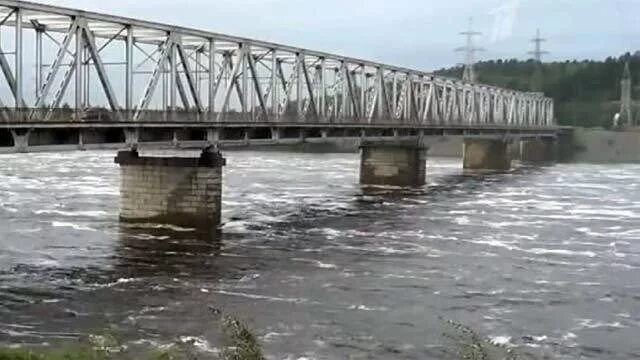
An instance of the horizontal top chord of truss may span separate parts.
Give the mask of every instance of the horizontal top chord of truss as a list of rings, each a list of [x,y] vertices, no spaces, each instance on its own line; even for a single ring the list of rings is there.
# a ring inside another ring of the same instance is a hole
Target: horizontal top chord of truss
[[[10,50],[0,49],[0,67],[12,95],[15,109],[32,109],[19,117],[19,121],[60,121],[54,112],[70,100],[76,115],[66,121],[80,121],[93,109],[109,109],[113,114],[111,121],[142,121],[149,110],[197,113],[199,120],[223,122],[230,119],[257,122],[295,121],[304,122],[451,124],[490,124],[554,126],[553,101],[542,94],[522,92],[441,77],[422,71],[292,46],[124,17],[23,1],[0,0],[0,30],[14,28],[14,65],[10,61]],[[26,59],[23,33],[34,32],[35,60]],[[3,111],[0,116],[7,121],[17,118]],[[49,52],[43,44],[46,40],[55,50]],[[33,94],[24,91],[33,89]]]

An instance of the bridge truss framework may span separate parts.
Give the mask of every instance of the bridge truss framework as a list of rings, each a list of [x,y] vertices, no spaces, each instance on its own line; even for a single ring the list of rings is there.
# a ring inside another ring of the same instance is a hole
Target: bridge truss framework
[[[495,126],[521,128],[546,128],[555,126],[553,100],[540,93],[521,92],[445,78],[422,71],[290,46],[176,26],[23,1],[0,0],[0,33],[11,38],[0,50],[0,66],[10,98],[0,105],[0,123],[63,123],[86,122],[142,124],[149,122],[195,123],[326,124],[336,125],[375,124],[395,126]]]

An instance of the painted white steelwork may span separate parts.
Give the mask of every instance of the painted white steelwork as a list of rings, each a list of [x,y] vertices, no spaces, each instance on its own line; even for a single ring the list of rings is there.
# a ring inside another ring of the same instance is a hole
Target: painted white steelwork
[[[99,112],[101,122],[138,123],[165,121],[172,122],[228,123],[377,124],[423,126],[443,125],[466,126],[496,125],[510,127],[555,127],[552,100],[539,93],[527,93],[440,77],[427,72],[285,45],[153,22],[23,1],[0,0],[0,33],[12,41],[3,41],[0,51],[0,66],[12,100],[1,106],[0,119],[9,123],[35,122],[39,123],[88,122]]]

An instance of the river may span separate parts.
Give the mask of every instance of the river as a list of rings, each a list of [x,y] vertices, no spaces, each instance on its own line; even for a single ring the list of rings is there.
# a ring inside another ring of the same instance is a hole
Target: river
[[[640,165],[613,165],[562,164],[551,167],[521,167],[507,174],[463,176],[459,159],[428,159],[428,186],[423,189],[364,191],[357,183],[358,156],[354,154],[327,154],[256,152],[227,152],[228,164],[224,171],[222,236],[214,242],[196,238],[190,230],[158,225],[131,226],[118,223],[118,168],[113,162],[114,151],[1,155],[0,163],[0,343],[49,344],[105,328],[123,335],[128,344],[159,346],[177,341],[191,343],[205,353],[219,350],[220,331],[212,307],[245,319],[259,336],[273,359],[432,359],[441,357],[446,318],[463,323],[498,342],[519,345],[531,353],[559,359],[627,359],[640,357]]]

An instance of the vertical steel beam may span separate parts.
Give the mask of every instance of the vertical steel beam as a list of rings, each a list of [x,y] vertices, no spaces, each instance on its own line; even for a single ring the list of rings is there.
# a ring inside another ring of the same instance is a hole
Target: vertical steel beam
[[[326,116],[326,59],[322,57],[320,65],[320,86],[319,93],[320,91],[319,98],[319,109],[320,113],[319,116],[324,119]]]
[[[90,75],[90,63],[91,63],[89,51],[85,45],[83,52],[83,69],[84,73],[83,78],[83,106],[87,109],[90,105],[90,86],[91,82]]]
[[[366,72],[366,68],[365,64],[361,64],[360,69],[361,67],[360,82],[360,91],[359,95],[360,95],[358,110],[358,115],[363,118],[366,116],[366,107],[367,109],[366,100],[366,95],[368,88]]]
[[[177,64],[176,50],[175,41],[175,36],[172,32],[171,36],[172,40],[170,44],[169,51],[169,67],[170,65],[169,74],[169,108],[171,112],[175,112],[177,105],[177,83],[178,79]]]
[[[347,84],[348,68],[346,62],[342,61],[341,66],[341,97],[340,112],[340,117],[344,119],[348,116],[348,110],[349,106],[347,105],[348,101],[348,91]]]
[[[23,20],[23,13],[22,9],[18,8],[15,11],[15,79],[16,83],[15,100],[15,104],[16,108],[21,108],[23,105]]]
[[[277,82],[277,50],[272,48],[271,67],[271,79],[270,77],[271,85],[271,111],[274,121],[278,115],[279,94]]]
[[[195,54],[196,58],[195,59],[195,65],[193,73],[193,75],[195,79],[195,83],[198,96],[199,97],[201,96],[202,90],[201,86],[202,80],[200,75],[202,71],[201,70],[201,62],[202,54],[204,53],[204,49],[201,47],[197,49],[196,48]]]
[[[333,102],[333,114],[330,115],[333,116],[334,120],[338,118],[339,110],[339,100],[338,95],[339,93],[338,88],[338,84],[340,80],[339,72],[339,68],[336,67],[334,70],[334,81]]]
[[[216,85],[216,73],[215,52],[216,46],[215,41],[212,37],[209,41],[209,54],[208,85],[208,96],[209,105],[208,103],[210,117],[208,118],[211,122],[214,118],[215,111]]]
[[[83,63],[82,59],[84,50],[83,26],[79,26],[76,30],[76,35],[75,39],[76,43],[75,50],[75,58],[74,62],[75,70],[75,106],[76,114],[80,115],[83,108]]]
[[[247,110],[248,98],[248,57],[251,56],[250,51],[247,43],[243,43],[239,45],[242,49],[243,56],[239,59],[241,66],[241,90],[240,99],[242,112],[244,117],[246,117],[248,109]]]
[[[44,29],[40,28],[36,28],[36,32],[35,34],[36,38],[35,47],[35,58],[36,70],[35,77],[36,85],[35,94],[37,100],[41,95],[43,79],[43,56],[42,41]]]
[[[125,102],[126,118],[127,120],[131,119],[131,112],[133,109],[133,70],[134,66],[133,49],[133,44],[134,40],[133,35],[133,30],[132,26],[127,26],[126,31],[126,59],[125,92]]]
[[[303,64],[305,61],[305,54],[301,52],[297,54],[296,83],[296,90],[297,112],[297,117],[299,121],[303,116],[303,98],[302,94],[303,94],[302,88],[303,74],[304,69]]]
[[[278,115],[278,110],[279,96],[280,92],[278,90],[278,78],[276,68],[278,65],[278,54],[276,49],[271,49],[271,117],[272,115],[274,120]]]
[[[378,113],[377,113],[379,120],[385,120],[385,118],[389,112],[388,107],[388,101],[387,92],[384,75],[384,67],[380,66],[377,71],[377,85],[378,89],[377,108]]]
[[[397,100],[398,102],[397,85],[398,80],[397,77],[397,73],[394,69],[392,72],[392,98],[391,107],[393,111],[392,115],[394,118],[397,111],[396,110],[398,107]]]
[[[165,59],[162,63],[160,68],[162,80],[162,102],[161,106],[162,106],[161,110],[163,111],[164,120],[166,120],[167,111],[169,108],[169,96],[168,92],[169,80],[168,76],[169,76],[167,65],[168,65],[168,60]],[[166,54],[167,58],[169,53],[169,48],[171,44],[170,40],[167,40],[164,45],[164,47],[160,54]]]

